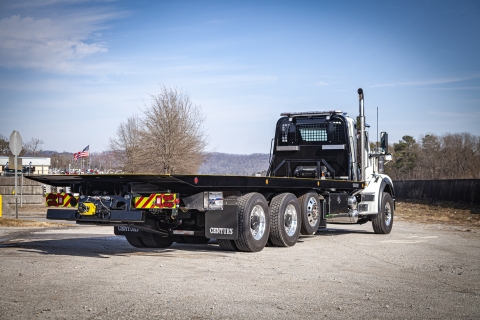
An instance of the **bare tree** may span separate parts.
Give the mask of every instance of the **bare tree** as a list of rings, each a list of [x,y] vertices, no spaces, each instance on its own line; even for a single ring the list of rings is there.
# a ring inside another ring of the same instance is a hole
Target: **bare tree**
[[[162,85],[159,95],[151,95],[152,101],[151,106],[145,108],[142,123],[142,129],[140,133],[141,145],[139,163],[146,172],[167,174],[174,173],[181,173],[185,174],[196,173],[205,158],[205,150],[207,143],[207,138],[203,128],[205,118],[200,108],[192,103],[188,95],[176,89],[169,89]]]
[[[41,152],[41,145],[44,144],[44,141],[40,139],[31,137],[31,140],[24,144],[25,154],[25,155],[29,155],[35,157],[35,155]]]
[[[442,137],[442,151],[445,167],[447,169],[444,175],[444,178],[476,178],[480,176],[480,137],[464,132],[465,133],[447,134]]]
[[[92,153],[91,162],[91,167],[98,170],[100,172],[106,173],[110,173],[114,172],[118,170],[123,170],[124,165],[122,157],[119,162],[116,156],[116,153],[111,151],[103,151],[105,152]]]
[[[3,156],[7,156],[11,154],[9,147],[9,145],[8,138],[0,134],[0,155]]]
[[[417,164],[418,176],[422,179],[438,179],[443,176],[443,172],[445,167],[443,158],[442,153],[442,147],[441,138],[434,134],[429,134],[420,137],[421,143],[420,152],[418,153]]]
[[[137,116],[129,117],[126,122],[122,122],[116,130],[116,135],[114,138],[110,138],[109,145],[114,162],[118,162],[125,172],[133,173],[138,172],[142,169],[138,163],[140,158],[139,153],[142,147],[140,139],[141,125],[141,119]]]
[[[55,153],[51,155],[51,165],[53,169],[62,170],[68,170],[69,166],[69,164],[72,164],[73,158],[73,153],[64,152],[62,153]]]
[[[133,173],[137,172],[158,173],[162,174],[181,173],[185,174],[198,172],[198,169],[205,159],[205,150],[207,143],[207,139],[203,129],[205,118],[201,111],[200,107],[193,105],[188,95],[176,89],[171,89],[161,86],[159,95],[151,95],[152,101],[150,106],[145,106],[142,116],[134,116],[118,126],[115,137],[110,139],[109,146],[115,160],[121,163],[124,171]]]

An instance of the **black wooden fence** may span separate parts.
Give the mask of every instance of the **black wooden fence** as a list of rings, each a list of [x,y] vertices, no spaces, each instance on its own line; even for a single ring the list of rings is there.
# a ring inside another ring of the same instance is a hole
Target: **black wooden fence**
[[[480,179],[451,179],[447,180],[403,180],[393,181],[395,192],[395,198],[399,200],[413,199],[435,201],[439,200],[444,201],[449,201],[471,203],[480,203]]]

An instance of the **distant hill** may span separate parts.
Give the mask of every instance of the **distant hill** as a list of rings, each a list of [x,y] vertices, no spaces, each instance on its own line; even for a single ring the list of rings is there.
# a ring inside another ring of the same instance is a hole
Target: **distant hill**
[[[201,174],[224,174],[247,175],[253,175],[257,173],[266,171],[268,169],[269,161],[269,154],[264,154],[258,153],[247,155],[243,155],[220,153],[215,152],[208,154],[208,157],[204,164],[200,167],[199,172]]]
[[[72,155],[73,158],[73,152],[69,152],[65,151],[61,152],[50,150],[43,150],[39,152],[40,155],[38,156],[45,157],[50,157],[55,154],[65,154]]]

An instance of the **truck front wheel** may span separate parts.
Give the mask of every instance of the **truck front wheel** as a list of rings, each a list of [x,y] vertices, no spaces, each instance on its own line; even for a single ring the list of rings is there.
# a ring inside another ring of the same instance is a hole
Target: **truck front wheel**
[[[393,224],[394,208],[393,201],[391,195],[387,193],[383,193],[380,211],[372,220],[372,224],[375,234],[388,234],[391,232]]]
[[[300,231],[302,235],[312,235],[316,233],[319,227],[320,222],[321,218],[321,211],[319,198],[317,192],[309,192],[298,198],[301,209],[301,231]]]
[[[239,198],[237,202],[238,204],[238,229],[239,233],[238,238],[235,242],[236,247],[241,251],[252,252],[257,252],[262,250],[265,246],[268,240],[270,229],[270,225],[269,212],[267,202],[263,195],[256,193],[249,193]]]
[[[270,239],[273,245],[280,247],[286,247],[295,245],[298,239],[300,232],[300,223],[301,219],[300,214],[301,210],[297,198],[292,193],[284,193],[274,197],[270,203],[270,218],[271,222]]]

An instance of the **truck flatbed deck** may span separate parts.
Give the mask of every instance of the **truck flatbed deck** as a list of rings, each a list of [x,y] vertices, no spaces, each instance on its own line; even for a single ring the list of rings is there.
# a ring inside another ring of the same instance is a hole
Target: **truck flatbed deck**
[[[262,193],[271,191],[276,193],[285,192],[294,189],[312,189],[321,190],[326,189],[347,190],[356,190],[363,187],[364,183],[360,181],[352,181],[328,179],[295,178],[285,177],[269,177],[226,175],[169,175],[147,174],[84,174],[80,175],[52,175],[26,176],[30,179],[42,183],[58,187],[74,186],[84,184],[99,185],[130,184],[134,190],[140,190],[148,186],[154,186],[163,190],[174,190],[179,193],[190,194],[196,193],[202,191],[216,191],[218,190],[258,192]]]

